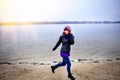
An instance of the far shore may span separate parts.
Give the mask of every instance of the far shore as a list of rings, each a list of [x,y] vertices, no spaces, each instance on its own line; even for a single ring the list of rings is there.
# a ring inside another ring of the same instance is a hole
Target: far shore
[[[42,22],[38,21],[27,21],[25,22],[0,22],[0,26],[7,26],[20,25],[42,25],[45,24],[43,25],[56,24],[119,24],[120,22],[120,21],[40,21]]]

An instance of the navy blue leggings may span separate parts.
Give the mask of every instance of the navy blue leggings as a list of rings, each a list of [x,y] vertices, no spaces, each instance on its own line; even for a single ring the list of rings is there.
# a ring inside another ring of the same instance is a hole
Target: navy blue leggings
[[[64,66],[67,64],[67,70],[68,74],[71,74],[71,63],[69,57],[63,57],[62,56],[63,60],[62,62],[55,65],[55,67],[59,67]]]

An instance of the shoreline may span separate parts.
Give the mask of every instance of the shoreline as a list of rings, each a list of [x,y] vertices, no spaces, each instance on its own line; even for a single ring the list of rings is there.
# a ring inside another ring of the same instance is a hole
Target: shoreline
[[[46,61],[42,62],[43,61],[39,62],[34,61],[34,62],[20,61],[16,62],[12,61],[2,61],[1,60],[0,65],[6,64],[10,65],[21,64],[27,64],[40,65],[50,65],[55,64],[61,62],[61,61],[54,60],[52,61],[48,61],[44,62]],[[106,59],[101,60],[97,59],[93,59],[79,58],[81,59],[73,60],[71,58],[71,62],[74,63],[98,63],[111,62],[120,62],[120,58],[110,59],[108,59],[104,60]]]

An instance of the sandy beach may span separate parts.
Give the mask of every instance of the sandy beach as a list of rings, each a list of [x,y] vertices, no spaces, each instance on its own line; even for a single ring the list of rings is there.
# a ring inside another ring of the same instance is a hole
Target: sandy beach
[[[67,78],[67,73],[65,67],[61,67],[57,69],[56,70],[54,75],[51,71],[51,70],[50,66],[57,63],[53,62],[53,64],[47,63],[35,63],[23,62],[15,63],[5,62],[1,62],[0,65],[0,80],[69,80],[71,79]],[[105,61],[94,60],[88,59],[90,60],[86,59],[78,59],[78,61],[77,62],[73,61],[72,62],[72,72],[73,74],[76,78],[76,80],[119,80],[120,78],[120,59],[118,58],[117,57],[114,61],[109,59],[108,59]]]

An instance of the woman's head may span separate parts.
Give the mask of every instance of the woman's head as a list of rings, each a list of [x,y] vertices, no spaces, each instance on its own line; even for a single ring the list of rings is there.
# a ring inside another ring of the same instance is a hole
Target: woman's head
[[[71,29],[70,26],[65,26],[63,34],[70,34],[71,33]]]

